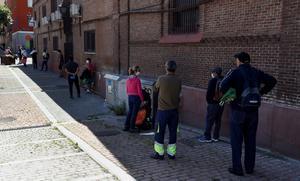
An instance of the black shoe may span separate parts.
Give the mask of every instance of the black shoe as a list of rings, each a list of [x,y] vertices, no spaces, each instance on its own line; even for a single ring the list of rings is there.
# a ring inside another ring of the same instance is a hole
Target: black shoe
[[[74,99],[74,97],[72,96],[70,96],[70,99]]]
[[[76,96],[79,98],[82,96],[78,95]]]
[[[129,130],[129,128],[123,128],[123,131],[128,132]]]
[[[139,133],[139,130],[137,129],[129,129],[129,132],[132,133]]]
[[[233,169],[234,168],[229,168],[228,171],[232,174],[239,176],[244,176],[243,172],[238,172]]]
[[[176,158],[174,154],[173,156],[168,154],[168,158],[172,160],[176,160],[174,159]]]
[[[155,153],[150,156],[152,159],[160,160],[163,160],[164,159],[164,155],[160,155],[157,153]]]
[[[253,174],[254,172],[254,170],[246,170],[246,173],[249,174]]]

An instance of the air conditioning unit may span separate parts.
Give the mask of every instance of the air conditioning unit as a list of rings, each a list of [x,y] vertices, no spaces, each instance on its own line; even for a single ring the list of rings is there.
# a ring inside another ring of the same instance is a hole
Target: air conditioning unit
[[[52,22],[56,20],[56,17],[54,12],[52,12],[51,15],[51,20]]]
[[[58,10],[56,10],[55,13],[55,19],[59,21],[60,20],[62,20],[62,15],[60,11]]]
[[[33,27],[36,28],[36,24],[37,24],[35,20],[32,18],[31,18],[28,24],[29,27]]]
[[[49,20],[48,17],[44,16],[46,17],[44,17],[41,19],[42,25],[46,25],[49,24]]]
[[[78,4],[73,4],[75,3],[71,4],[70,9],[70,16],[73,17],[81,17],[80,9],[80,5]]]

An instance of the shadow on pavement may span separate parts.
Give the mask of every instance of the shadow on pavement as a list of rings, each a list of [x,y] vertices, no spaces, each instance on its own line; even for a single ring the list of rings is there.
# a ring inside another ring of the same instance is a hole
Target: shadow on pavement
[[[231,163],[231,150],[229,145],[223,142],[208,144],[201,144],[196,141],[196,134],[188,131],[182,131],[178,137],[178,144],[177,161],[166,159],[162,161],[153,160],[148,156],[152,153],[153,147],[153,135],[147,136],[143,136],[121,131],[125,117],[117,117],[110,114],[102,98],[93,94],[85,94],[82,90],[82,97],[71,100],[69,97],[67,81],[58,77],[58,74],[51,72],[42,72],[39,70],[33,70],[31,66],[26,67],[18,67],[32,80],[58,105],[74,118],[86,127],[78,127],[73,125],[69,125],[68,129],[82,138],[108,158],[127,171],[131,175],[138,180],[236,180],[242,179],[231,175],[226,171]],[[299,174],[296,170],[300,168],[299,165],[294,165],[282,160],[275,159],[270,156],[262,154],[257,154],[257,172],[251,176],[247,175],[244,180],[269,180],[273,178],[282,179],[292,179],[296,177],[300,178]],[[87,132],[94,134],[90,137]]]

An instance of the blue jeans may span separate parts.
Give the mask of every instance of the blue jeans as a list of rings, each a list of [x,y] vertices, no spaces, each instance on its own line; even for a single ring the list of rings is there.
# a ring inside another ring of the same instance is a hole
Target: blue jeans
[[[230,135],[232,151],[232,158],[233,168],[235,171],[242,172],[243,170],[241,162],[242,149],[243,139],[245,143],[245,157],[244,162],[246,171],[250,172],[253,171],[255,165],[256,145],[256,134],[258,123],[258,111],[249,112],[241,111],[240,111],[233,109],[232,112],[230,126],[231,130],[230,131]]]
[[[208,104],[207,108],[206,121],[206,127],[204,135],[206,139],[211,139],[211,131],[213,126],[214,126],[214,130],[213,137],[215,139],[219,139],[219,134],[221,125],[221,121],[222,115],[224,109],[223,107],[218,105],[219,104]]]
[[[167,110],[161,111],[163,110],[158,110],[157,115],[157,123],[158,121],[157,131],[155,135],[155,141],[160,144],[164,144],[164,138],[166,126],[168,125],[169,133],[169,145],[176,144],[177,138],[178,119],[178,110],[176,109],[172,110]]]
[[[140,96],[135,96],[132,95],[128,96],[129,109],[126,120],[125,125],[125,129],[134,129],[135,127],[135,125],[136,117],[140,108],[141,102],[140,98],[138,97]]]

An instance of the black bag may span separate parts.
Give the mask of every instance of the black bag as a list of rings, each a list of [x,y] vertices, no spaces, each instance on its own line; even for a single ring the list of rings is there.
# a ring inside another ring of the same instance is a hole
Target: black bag
[[[246,74],[242,69],[241,72],[243,76],[245,81],[244,86],[245,87],[242,93],[240,98],[240,102],[239,106],[244,109],[253,108],[259,108],[261,104],[261,96],[259,91],[259,87],[256,74],[251,74],[253,75],[251,78],[250,74],[248,77]]]
[[[221,99],[223,95],[221,91],[220,90],[220,85],[222,81],[222,78],[218,78],[217,82],[216,83],[215,91],[213,99],[215,101],[220,101],[220,99]]]

